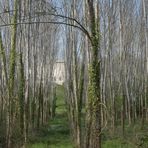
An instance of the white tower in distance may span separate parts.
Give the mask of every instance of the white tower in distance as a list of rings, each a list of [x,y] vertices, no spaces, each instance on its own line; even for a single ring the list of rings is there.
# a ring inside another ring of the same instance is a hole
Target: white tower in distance
[[[53,79],[56,84],[61,85],[65,82],[65,65],[64,61],[58,61],[54,64],[53,71]]]

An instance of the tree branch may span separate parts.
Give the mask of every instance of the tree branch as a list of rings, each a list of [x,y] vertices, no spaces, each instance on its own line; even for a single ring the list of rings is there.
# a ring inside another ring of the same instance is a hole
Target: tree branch
[[[87,34],[89,34],[89,33],[85,27],[78,21],[74,18],[62,15],[58,14],[49,13],[49,14],[45,12],[37,12],[37,14],[49,15],[57,17],[65,18],[75,22],[83,29],[83,33],[84,32]],[[89,35],[89,36],[90,36],[91,35]]]
[[[86,30],[80,26],[74,25],[69,23],[54,21],[42,21],[38,22],[19,22],[16,24],[12,23],[0,25],[0,28],[5,27],[7,27],[15,25],[19,25],[34,24],[39,24],[37,23],[46,24],[51,24],[64,25],[71,26],[80,30],[88,37],[91,42],[92,42],[92,40],[87,30]]]

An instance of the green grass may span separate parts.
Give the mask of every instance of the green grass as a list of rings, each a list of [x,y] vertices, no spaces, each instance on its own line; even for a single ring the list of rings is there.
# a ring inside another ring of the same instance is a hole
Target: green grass
[[[121,129],[121,126],[118,126],[116,127],[114,135],[110,134],[109,129],[106,129],[103,134],[103,148],[148,148],[148,127],[145,123],[145,125],[142,130],[140,124],[140,123],[138,120],[135,124],[127,125],[125,127],[125,134],[123,139],[123,137]]]
[[[129,144],[125,142],[120,139],[114,139],[110,140],[105,141],[104,145],[103,143],[103,148],[136,148],[131,144]]]
[[[40,128],[37,132],[37,130],[33,131],[29,139],[29,143],[27,147],[28,148],[73,148],[72,139],[71,141],[70,135],[70,131],[68,123],[67,115],[64,100],[65,96],[64,89],[62,86],[57,86],[56,93],[57,94],[56,115],[54,119],[49,121],[49,124],[44,127]],[[121,126],[117,127],[114,135],[110,134],[110,129],[106,129],[103,133],[102,139],[102,148],[148,148],[148,135],[147,130],[148,132],[148,126],[145,126],[143,130],[141,130],[140,121],[135,124],[130,126],[126,126],[125,131],[125,138],[123,139],[122,135]]]
[[[57,85],[56,88],[56,95],[57,99],[56,106],[57,106],[56,111],[57,114],[65,114],[66,113],[65,100],[65,94],[64,87],[59,85]]]
[[[46,127],[42,127],[40,130],[36,131],[33,132],[33,135],[31,135],[29,144],[28,144],[27,148],[71,148],[73,147],[72,142],[70,136],[70,131],[68,123],[68,119],[67,119],[64,97],[65,99],[64,89],[63,87],[58,85],[56,90],[57,98],[57,102],[56,115],[54,119],[50,120],[48,125]]]
[[[50,122],[48,126],[42,128],[37,132],[35,134],[30,141],[31,144],[29,144],[28,148],[60,148],[72,148],[72,143],[70,137],[70,133],[68,124],[67,119],[67,117],[63,114],[59,114],[61,115],[57,115],[54,120],[50,121]]]

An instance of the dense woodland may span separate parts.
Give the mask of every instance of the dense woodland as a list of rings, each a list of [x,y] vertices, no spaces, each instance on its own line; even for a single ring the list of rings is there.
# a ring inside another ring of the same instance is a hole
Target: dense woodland
[[[0,148],[29,148],[31,136],[42,128],[51,125],[50,121],[55,120],[58,107],[57,103],[59,99],[63,99],[69,132],[71,142],[71,146],[62,146],[65,148],[116,148],[110,144],[104,146],[107,140],[111,141],[115,138],[120,138],[123,144],[122,148],[148,148],[148,0],[0,0]],[[64,61],[65,67],[65,81],[62,86],[55,85],[53,76],[54,64],[59,60]],[[64,97],[60,97],[58,91],[59,87],[63,91]],[[39,147],[43,148],[53,148],[49,145]],[[55,146],[55,148],[59,148],[61,146]]]

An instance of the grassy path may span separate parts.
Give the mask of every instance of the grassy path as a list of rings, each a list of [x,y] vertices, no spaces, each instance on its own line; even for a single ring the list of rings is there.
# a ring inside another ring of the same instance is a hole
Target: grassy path
[[[63,114],[58,114],[54,120],[50,121],[49,126],[47,126],[42,128],[37,132],[35,134],[33,137],[33,138],[28,146],[28,148],[72,148],[72,146],[70,136],[69,127],[67,123],[67,117]]]
[[[30,140],[30,142],[27,148],[71,148],[73,147],[72,144],[70,137],[70,133],[66,111],[64,101],[64,92],[63,87],[59,86],[57,86],[57,102],[56,115],[54,119],[49,121],[49,123],[46,127],[42,127],[40,130],[36,131],[33,134],[35,135],[31,135]]]

